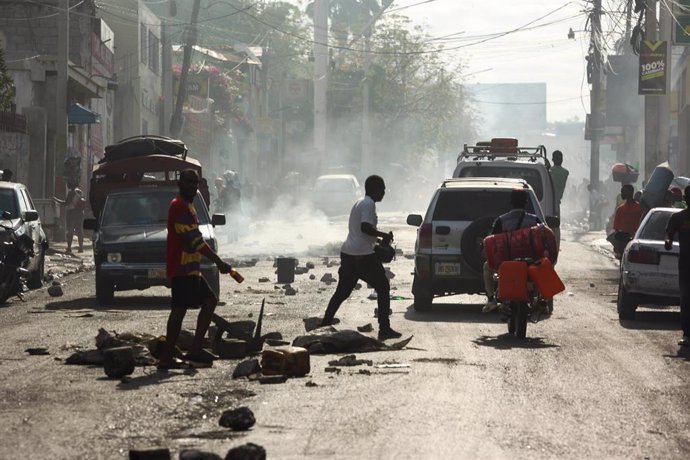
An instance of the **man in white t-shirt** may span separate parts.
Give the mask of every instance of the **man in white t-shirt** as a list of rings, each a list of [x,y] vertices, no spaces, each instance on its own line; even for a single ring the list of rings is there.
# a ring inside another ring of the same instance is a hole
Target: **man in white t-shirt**
[[[349,230],[347,238],[341,248],[341,261],[337,288],[330,301],[326,310],[322,325],[331,325],[339,307],[350,295],[359,279],[363,280],[373,287],[377,294],[379,330],[378,336],[379,340],[401,337],[401,334],[393,330],[390,326],[390,286],[382,262],[375,253],[374,248],[378,237],[386,244],[393,240],[393,232],[385,233],[377,230],[376,202],[381,201],[385,194],[385,184],[381,176],[373,175],[367,178],[365,182],[365,196],[357,201],[352,208],[349,219]]]

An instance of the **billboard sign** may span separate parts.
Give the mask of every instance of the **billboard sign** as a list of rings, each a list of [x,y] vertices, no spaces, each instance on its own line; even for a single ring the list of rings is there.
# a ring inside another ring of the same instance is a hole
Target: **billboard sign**
[[[666,94],[666,81],[667,41],[657,41],[643,40],[641,44],[639,55],[639,68],[638,91],[638,95],[662,95]]]

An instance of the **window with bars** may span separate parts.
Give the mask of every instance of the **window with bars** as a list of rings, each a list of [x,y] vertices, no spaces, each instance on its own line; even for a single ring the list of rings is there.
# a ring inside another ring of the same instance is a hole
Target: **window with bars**
[[[140,62],[146,64],[148,60],[148,55],[147,30],[146,26],[144,24],[140,24]]]
[[[160,45],[159,38],[154,35],[150,30],[148,36],[148,66],[155,74],[159,74],[160,66]]]

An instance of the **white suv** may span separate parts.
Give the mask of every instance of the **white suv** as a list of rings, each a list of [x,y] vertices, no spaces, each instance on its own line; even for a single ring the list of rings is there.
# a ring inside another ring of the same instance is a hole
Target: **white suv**
[[[543,145],[535,147],[519,147],[516,139],[494,139],[490,142],[478,143],[481,145],[471,146],[465,145],[457,160],[457,164],[453,174],[453,178],[474,177],[483,177],[520,178],[525,180],[532,188],[546,216],[560,217],[559,205],[550,173],[551,165],[548,160],[546,150]],[[560,232],[557,225],[553,230],[560,241]],[[511,141],[510,146],[506,147],[506,141]]]
[[[407,216],[407,224],[418,227],[415,249],[415,268],[412,290],[414,297],[414,308],[418,311],[425,311],[431,308],[433,297],[460,294],[480,294],[485,292],[482,274],[482,270],[485,259],[483,240],[491,231],[494,220],[500,215],[511,210],[510,197],[511,191],[517,188],[525,189],[529,196],[526,210],[537,215],[541,221],[545,221],[544,214],[534,191],[527,181],[520,179],[490,178],[445,179],[434,193],[425,216],[412,214]],[[551,225],[557,225],[558,219],[548,219]]]

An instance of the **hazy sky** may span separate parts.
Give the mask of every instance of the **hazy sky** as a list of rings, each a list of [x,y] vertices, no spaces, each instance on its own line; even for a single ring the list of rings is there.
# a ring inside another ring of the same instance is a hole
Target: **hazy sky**
[[[449,60],[458,55],[467,65],[467,81],[473,83],[544,82],[547,86],[547,121],[560,121],[576,117],[583,121],[589,106],[589,87],[584,79],[585,63],[584,57],[587,52],[590,35],[583,30],[586,22],[585,1],[541,0],[433,0],[425,2],[421,0],[396,0],[389,10],[409,17],[419,24],[428,26],[430,33],[436,37],[459,33],[447,42],[447,48],[463,47],[447,53]],[[496,34],[513,31],[517,29],[525,29],[480,43]],[[575,39],[566,38],[570,27],[575,31]],[[623,30],[623,22],[615,24],[615,30]],[[611,45],[616,34],[607,35]],[[612,4],[621,3],[611,0]]]

